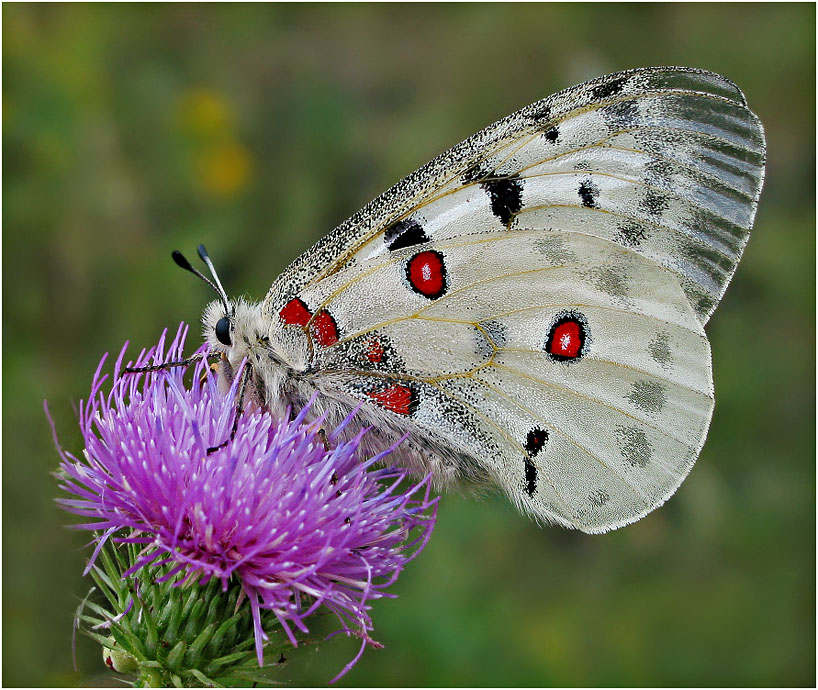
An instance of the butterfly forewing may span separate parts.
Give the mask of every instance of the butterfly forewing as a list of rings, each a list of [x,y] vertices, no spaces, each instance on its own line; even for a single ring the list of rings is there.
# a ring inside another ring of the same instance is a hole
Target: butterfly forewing
[[[667,499],[687,474],[703,445],[713,406],[710,350],[702,328],[727,286],[748,238],[763,177],[764,133],[736,86],[717,74],[680,68],[650,68],[607,76],[545,98],[480,132],[401,181],[298,258],[273,285],[262,307],[284,344],[306,338],[315,386],[339,399],[360,400],[392,429],[412,431],[412,452],[441,455],[447,480],[487,481],[501,486],[516,504],[537,518],[598,533],[634,521]]]
[[[273,286],[267,298],[271,310],[300,289],[356,261],[391,251],[396,235],[417,243],[469,233],[491,232],[514,221],[514,227],[576,230],[612,240],[675,271],[699,318],[705,323],[723,293],[746,243],[763,179],[764,135],[758,119],[748,110],[742,93],[731,81],[712,73],[682,68],[648,68],[610,75],[561,92],[509,116],[458,145],[395,185],[297,259]]]

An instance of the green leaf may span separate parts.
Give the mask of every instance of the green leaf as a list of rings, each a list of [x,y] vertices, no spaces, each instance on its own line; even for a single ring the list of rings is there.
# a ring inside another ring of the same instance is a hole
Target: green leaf
[[[188,591],[188,595],[184,603],[182,611],[182,617],[185,621],[189,617],[193,607],[198,600],[199,594],[198,588],[186,586],[184,589],[180,589],[179,591]]]
[[[141,611],[143,615],[144,626],[146,630],[145,641],[145,647],[148,656],[152,658],[156,656],[158,645],[158,633],[155,618],[147,607],[142,606]]]
[[[120,624],[127,619],[122,619],[119,624],[112,625],[111,634],[120,646],[139,659],[143,659],[147,656],[141,641],[129,628],[127,629]]]
[[[215,687],[224,687],[211,678],[209,678],[202,673],[196,669],[191,669],[190,673],[204,686]]]

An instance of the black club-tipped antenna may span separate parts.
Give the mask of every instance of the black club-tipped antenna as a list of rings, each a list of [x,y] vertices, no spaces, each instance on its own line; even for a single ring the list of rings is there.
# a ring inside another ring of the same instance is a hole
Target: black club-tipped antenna
[[[214,266],[203,244],[199,244],[197,248],[197,252],[201,259],[207,266],[209,269],[220,294],[225,301],[227,301],[227,295],[219,279]]]
[[[209,269],[213,277],[214,281],[212,281],[190,264],[190,263],[179,250],[172,251],[172,257],[175,263],[180,267],[194,274],[210,286],[218,296],[224,305],[226,315],[230,312],[228,299],[225,291],[218,278],[217,274],[204,245],[200,244],[197,249],[199,256]]]

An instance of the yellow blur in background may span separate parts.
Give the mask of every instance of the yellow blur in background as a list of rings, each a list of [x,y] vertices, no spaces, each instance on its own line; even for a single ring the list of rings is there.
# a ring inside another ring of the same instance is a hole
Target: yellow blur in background
[[[234,197],[246,187],[252,171],[252,156],[238,138],[230,105],[222,95],[210,89],[194,88],[184,93],[180,99],[179,110],[180,128],[190,147],[188,172],[197,187],[203,194],[226,200]]]

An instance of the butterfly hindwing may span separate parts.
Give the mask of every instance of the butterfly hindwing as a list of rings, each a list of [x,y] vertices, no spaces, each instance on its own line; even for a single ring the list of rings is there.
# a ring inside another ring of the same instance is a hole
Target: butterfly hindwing
[[[610,242],[578,233],[524,231],[486,234],[413,247],[355,264],[305,289],[301,297],[311,312],[332,315],[335,337],[331,343],[311,337],[321,389],[334,388],[378,408],[428,440],[430,447],[447,444],[465,456],[472,456],[518,505],[542,520],[575,526],[586,531],[600,531],[633,521],[666,499],[689,471],[703,441],[713,404],[708,342],[686,296],[671,273]],[[421,271],[413,280],[434,283],[435,269],[445,288],[441,294],[426,295],[413,284],[412,261],[425,256],[440,257],[425,279]]]

